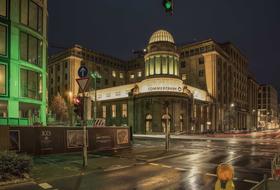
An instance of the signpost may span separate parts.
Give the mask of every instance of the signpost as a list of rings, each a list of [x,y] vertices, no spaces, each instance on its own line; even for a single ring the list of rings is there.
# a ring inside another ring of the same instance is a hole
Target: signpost
[[[167,151],[169,150],[170,138],[170,121],[169,123],[170,118],[168,108],[168,104],[166,101],[166,114],[164,114],[163,119],[167,120],[166,121],[165,128],[165,150]]]
[[[80,78],[76,80],[83,94],[83,105],[84,105],[83,109],[85,109],[85,90],[89,80],[90,79],[86,76],[88,75],[88,71],[87,67],[83,66],[80,66],[79,70],[78,68],[78,74]],[[87,157],[87,142],[86,133],[86,122],[85,115],[87,114],[83,114],[82,122],[83,130],[83,166],[84,168],[87,167],[88,162]]]

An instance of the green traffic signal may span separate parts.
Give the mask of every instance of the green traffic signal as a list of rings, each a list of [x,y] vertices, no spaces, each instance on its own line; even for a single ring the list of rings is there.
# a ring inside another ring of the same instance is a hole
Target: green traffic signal
[[[172,5],[171,1],[167,1],[166,3],[165,1],[165,7],[166,9],[170,9],[172,6]]]

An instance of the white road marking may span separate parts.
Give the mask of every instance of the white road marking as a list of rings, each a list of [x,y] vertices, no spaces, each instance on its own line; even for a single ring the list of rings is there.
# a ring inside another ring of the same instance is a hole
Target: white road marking
[[[218,176],[216,174],[206,173],[207,176],[211,176],[216,177]]]
[[[37,184],[44,189],[51,189],[52,187],[50,184],[46,183],[40,183],[42,184]]]
[[[226,163],[228,163],[232,161],[241,157],[243,156],[238,156],[236,157],[235,157],[225,162]]]
[[[152,163],[148,163],[151,165],[158,166],[160,164]]]
[[[176,170],[183,171],[187,171],[187,169],[181,168],[175,168]]]
[[[252,180],[246,180],[246,179],[242,181],[255,184],[258,184],[260,182]]]

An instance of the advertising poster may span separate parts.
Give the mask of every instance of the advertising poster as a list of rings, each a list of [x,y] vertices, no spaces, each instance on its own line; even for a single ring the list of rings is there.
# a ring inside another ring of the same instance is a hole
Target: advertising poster
[[[67,130],[67,148],[82,148],[83,146],[83,130]],[[88,130],[86,134],[86,139],[87,145],[88,147]]]
[[[19,153],[20,149],[20,131],[18,130],[10,130],[9,133],[10,141],[10,145],[9,149],[12,151],[18,151]]]
[[[52,142],[52,132],[49,130],[42,130],[41,133],[40,138],[41,146],[41,150],[51,150],[53,149]]]
[[[117,129],[117,144],[128,144],[129,142],[129,138],[128,129]]]

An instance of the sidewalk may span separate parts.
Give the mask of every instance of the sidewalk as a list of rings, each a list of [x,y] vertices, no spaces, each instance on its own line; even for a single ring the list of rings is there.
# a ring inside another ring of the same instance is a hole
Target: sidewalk
[[[166,152],[163,147],[152,148],[138,147],[133,147],[133,148],[124,150],[120,150],[116,152],[112,152],[90,153],[88,155],[88,167],[84,170],[82,167],[82,153],[73,153],[52,155],[40,156],[34,157],[34,165],[31,173],[31,177],[38,183],[46,181],[53,180],[66,177],[82,175],[86,173],[97,172],[107,172],[121,169],[136,166],[134,165],[143,164],[149,162],[182,155],[187,154],[186,152],[180,151],[170,151]]]
[[[242,142],[249,141],[271,141],[272,138],[261,138],[264,137],[268,134],[272,134],[276,136],[275,137],[273,140],[278,141],[280,141],[280,130],[277,130],[272,132],[267,131],[257,132],[251,133],[246,136],[245,135],[231,134],[229,135],[225,134],[205,135],[170,135],[171,139],[182,140],[209,140],[222,141],[226,141],[233,140]],[[154,135],[134,134],[133,137],[137,139],[165,139],[165,135],[156,134]]]

